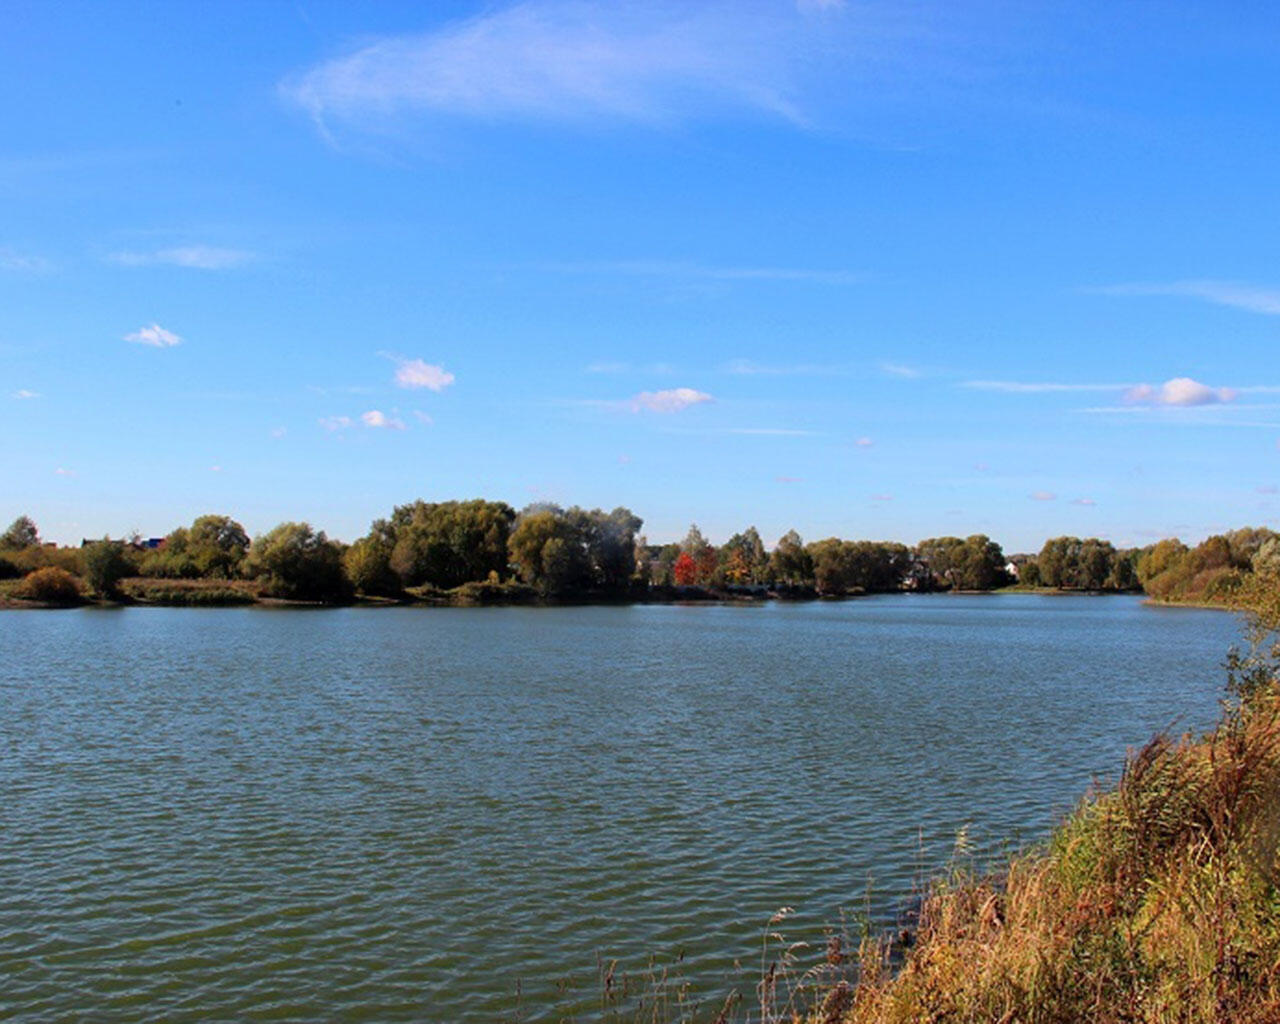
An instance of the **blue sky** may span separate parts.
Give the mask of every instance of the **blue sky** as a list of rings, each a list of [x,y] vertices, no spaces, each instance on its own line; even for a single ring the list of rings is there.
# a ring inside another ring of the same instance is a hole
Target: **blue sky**
[[[715,541],[753,522],[770,542],[783,532],[905,540],[982,531],[1018,551],[1061,533],[1108,536],[1121,545],[1276,521],[1280,480],[1279,13],[1262,4],[825,2],[629,4],[532,0],[526,4],[168,3],[9,3],[0,50],[0,416],[0,520],[31,513],[48,538],[163,533],[203,512],[230,512],[253,532],[299,517],[349,540],[401,501],[475,496],[635,509],[653,540],[678,538],[693,520]]]

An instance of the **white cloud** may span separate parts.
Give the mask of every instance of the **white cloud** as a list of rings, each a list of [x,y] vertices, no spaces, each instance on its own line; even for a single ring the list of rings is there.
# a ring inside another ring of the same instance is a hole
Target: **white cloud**
[[[1186,407],[1224,403],[1235,400],[1236,392],[1229,388],[1213,388],[1187,377],[1173,378],[1158,386],[1140,384],[1130,388],[1124,394],[1124,401],[1132,404]]]
[[[1054,492],[1040,490],[1032,493],[1028,496],[1033,500],[1046,502],[1056,500],[1057,496]]]
[[[405,426],[403,421],[393,416],[388,416],[379,410],[368,410],[360,415],[360,419],[366,427],[381,429],[404,430]]]
[[[76,475],[75,471],[67,469],[63,467],[59,467],[54,471],[56,475],[64,477],[75,477]]]
[[[1096,505],[1097,503],[1094,499],[1086,497],[1074,498],[1070,503],[1074,505],[1091,507]]]
[[[319,424],[327,431],[334,432],[345,430],[352,426],[352,420],[347,416],[331,416],[322,418],[318,420]]]
[[[124,340],[135,343],[161,348],[173,347],[179,345],[182,341],[181,337],[155,323],[151,325],[142,327],[136,331],[124,336]]]
[[[287,428],[282,426],[274,429],[270,433],[272,438],[277,439],[283,438],[288,433]]]
[[[107,258],[109,262],[132,267],[156,265],[169,265],[192,269],[213,270],[229,269],[251,261],[255,255],[243,250],[203,245],[190,245],[145,252],[123,251],[110,254]]]
[[[11,397],[21,400],[29,400],[42,397],[40,393],[24,388],[13,392]]]
[[[409,389],[427,389],[438,393],[455,383],[455,376],[438,365],[427,363],[420,359],[405,360],[396,358],[395,382],[399,387]]]
[[[686,387],[652,392],[641,392],[631,400],[630,407],[632,412],[648,411],[660,413],[675,413],[695,405],[714,401],[710,394]]]
[[[434,424],[434,419],[427,413],[423,411],[414,409],[413,412],[414,417],[421,423],[425,425],[430,425]]]
[[[906,379],[914,379],[921,376],[921,372],[917,369],[907,365],[889,362],[882,362],[879,367],[885,374]]]
[[[222,466],[217,464],[216,464],[209,467],[211,472],[218,473],[222,473]]]
[[[863,436],[856,439],[854,443],[858,448],[868,448],[873,446],[874,442],[870,437]]]
[[[1280,289],[1263,287],[1227,281],[1202,279],[1180,281],[1161,284],[1122,284],[1093,289],[1100,294],[1144,296],[1175,296],[1199,299],[1211,303],[1266,315],[1280,315]]]

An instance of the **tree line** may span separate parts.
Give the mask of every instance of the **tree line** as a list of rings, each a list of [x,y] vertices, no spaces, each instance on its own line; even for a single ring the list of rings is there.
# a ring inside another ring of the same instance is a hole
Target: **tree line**
[[[1057,537],[1047,541],[1038,553],[1006,556],[1001,545],[982,534],[928,538],[912,546],[896,542],[828,538],[807,543],[792,529],[768,547],[754,526],[715,546],[695,524],[678,544],[650,545],[642,532],[643,520],[624,506],[608,511],[537,503],[518,511],[503,501],[475,500],[399,504],[350,545],[334,540],[305,522],[286,522],[252,539],[238,521],[226,515],[203,515],[149,547],[139,541],[105,539],[69,549],[41,543],[36,525],[23,515],[0,536],[0,578],[25,578],[39,571],[50,586],[84,586],[99,596],[119,596],[122,579],[253,581],[259,594],[282,598],[339,602],[357,596],[394,599],[460,592],[489,599],[555,598],[690,592],[833,596],[913,590],[987,591],[1013,585],[1087,591],[1144,591],[1159,599],[1222,601],[1238,590],[1259,563],[1280,565],[1280,537],[1267,528],[1247,528],[1208,538],[1193,549],[1174,538],[1141,548],[1120,549],[1100,538]]]

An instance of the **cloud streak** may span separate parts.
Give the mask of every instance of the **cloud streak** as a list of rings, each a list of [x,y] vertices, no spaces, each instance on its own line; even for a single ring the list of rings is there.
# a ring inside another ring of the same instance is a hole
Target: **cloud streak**
[[[47,259],[43,257],[18,253],[6,248],[0,248],[0,270],[34,273],[44,273],[53,269],[53,264]]]
[[[222,270],[237,267],[253,260],[255,254],[242,250],[202,245],[192,245],[145,252],[123,251],[110,254],[107,258],[108,262],[129,267],[139,267],[159,265],[168,265],[190,269],[211,270]]]
[[[1102,384],[1010,381],[1006,380],[970,380],[961,382],[959,386],[967,389],[1016,394],[1083,392],[1099,392],[1120,391],[1133,386],[1126,384]]]
[[[1092,289],[1095,293],[1116,296],[1170,296],[1197,299],[1214,304],[1265,315],[1280,315],[1280,289],[1220,280],[1197,279],[1163,283],[1141,283],[1113,285]]]
[[[798,267],[713,265],[681,260],[621,260],[611,261],[543,264],[542,268],[551,272],[569,274],[607,274],[727,282],[758,281],[799,282],[836,285],[860,283],[868,279],[866,274],[847,270]]]

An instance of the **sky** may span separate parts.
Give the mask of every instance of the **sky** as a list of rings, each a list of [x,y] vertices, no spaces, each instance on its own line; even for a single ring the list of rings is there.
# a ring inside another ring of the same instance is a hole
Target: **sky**
[[[852,1],[649,3],[535,0],[523,3],[10,3],[0,44],[0,490],[0,521],[31,514],[47,539],[163,534],[205,512],[231,513],[253,533],[299,518],[349,541],[405,501],[475,497],[635,510],[651,542],[679,539],[693,521],[715,542],[753,523],[770,544],[782,533],[905,541],[982,532],[1018,552],[1061,534],[1107,537],[1121,546],[1276,522],[1280,507],[1280,10],[1263,3]]]

